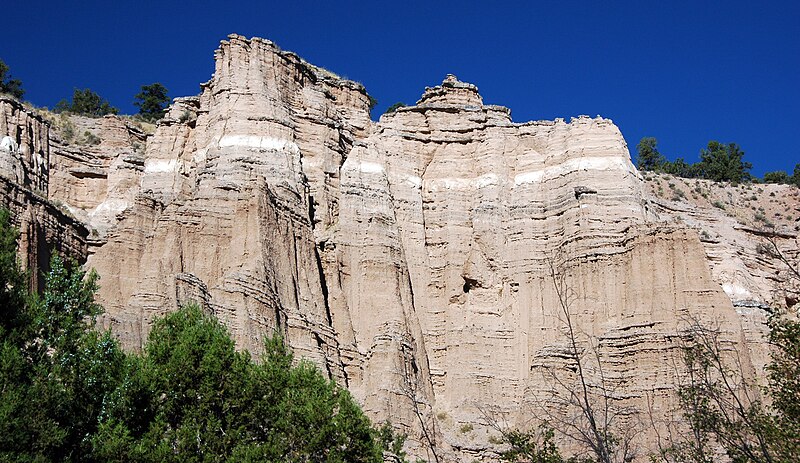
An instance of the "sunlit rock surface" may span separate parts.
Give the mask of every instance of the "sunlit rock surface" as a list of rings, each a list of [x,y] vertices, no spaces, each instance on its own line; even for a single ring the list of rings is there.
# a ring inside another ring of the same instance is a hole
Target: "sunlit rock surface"
[[[103,320],[129,349],[141,348],[154,317],[194,301],[226,322],[239,346],[258,353],[264,336],[282,330],[297,354],[310,359],[355,394],[373,420],[390,420],[411,435],[410,451],[425,457],[419,420],[426,422],[447,460],[490,460],[496,455],[489,420],[524,426],[534,416],[571,417],[554,396],[577,384],[574,369],[567,366],[566,322],[570,321],[588,358],[586,373],[594,390],[605,390],[616,408],[672,417],[680,371],[679,335],[695,320],[719,328],[725,341],[742,353],[742,369],[748,377],[759,377],[768,358],[763,341],[766,304],[794,305],[777,291],[781,268],[756,249],[764,236],[749,217],[751,204],[766,204],[781,245],[796,249],[797,190],[787,186],[766,186],[760,193],[637,172],[624,138],[612,121],[600,117],[515,123],[506,107],[485,104],[476,87],[449,74],[440,85],[425,89],[418,103],[370,121],[368,96],[363,86],[308,63],[267,40],[231,36],[219,46],[214,74],[197,96],[176,99],[151,135],[126,118],[54,116],[50,129],[40,117],[0,100],[0,137],[10,137],[0,150],[5,200],[22,217],[35,217],[101,274],[100,301],[108,310]],[[645,415],[622,414],[618,419],[622,429],[636,429],[642,459],[654,448],[656,424]],[[46,201],[58,202],[90,231]],[[569,320],[558,297],[568,299]],[[566,291],[555,291],[561,277]],[[729,207],[714,207],[716,197]]]

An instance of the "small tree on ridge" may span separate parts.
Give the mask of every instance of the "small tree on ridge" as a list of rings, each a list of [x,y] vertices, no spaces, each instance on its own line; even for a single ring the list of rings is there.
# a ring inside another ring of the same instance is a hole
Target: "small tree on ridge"
[[[157,82],[149,85],[143,85],[140,92],[135,97],[134,105],[139,109],[139,114],[144,120],[154,121],[163,117],[170,100],[168,96],[168,89],[160,83]]]
[[[21,100],[25,92],[22,86],[22,82],[18,79],[12,79],[10,74],[8,65],[2,60],[0,60],[0,93],[5,93]]]

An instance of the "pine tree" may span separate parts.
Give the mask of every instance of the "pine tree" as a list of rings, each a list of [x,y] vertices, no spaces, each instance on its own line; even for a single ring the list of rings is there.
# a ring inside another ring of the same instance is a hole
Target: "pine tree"
[[[136,95],[134,105],[139,108],[139,113],[142,118],[146,120],[153,121],[157,120],[163,117],[170,100],[168,96],[168,90],[160,83],[154,83],[149,85],[145,85],[141,87],[141,92]]]
[[[701,150],[700,156],[701,160],[697,165],[701,177],[718,182],[727,181],[736,183],[751,180],[749,169],[753,168],[751,163],[743,161],[744,153],[737,144],[733,143],[723,144],[716,141],[710,141],[706,149]]]
[[[657,150],[657,140],[653,137],[643,137],[637,145],[637,166],[640,170],[653,171],[657,171],[662,169],[666,161],[665,157]]]

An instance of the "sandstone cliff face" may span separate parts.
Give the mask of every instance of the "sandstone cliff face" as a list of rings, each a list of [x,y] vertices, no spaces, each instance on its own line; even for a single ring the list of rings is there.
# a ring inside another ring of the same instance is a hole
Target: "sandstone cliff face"
[[[47,199],[49,171],[48,161],[50,152],[49,125],[42,117],[13,99],[0,97],[0,204],[11,212],[13,224],[19,231],[20,260],[24,268],[30,270],[31,287],[42,288],[41,272],[47,271],[51,257],[55,252],[84,262],[87,252],[86,240],[89,232],[83,224],[73,218],[69,213]]]
[[[698,233],[713,280],[721,287],[739,315],[744,342],[757,371],[762,371],[769,359],[764,341],[767,307],[797,308],[797,280],[790,275],[787,266],[774,256],[775,246],[791,263],[800,261],[798,234],[800,227],[800,190],[790,185],[727,184],[695,179],[685,179],[645,172],[646,201],[659,220],[692,229]]]
[[[323,252],[334,325],[343,345],[351,344],[361,356],[347,366],[352,388],[377,415],[389,410],[413,424],[411,398],[424,404],[423,410],[437,417],[434,427],[461,458],[487,456],[487,412],[519,426],[535,416],[566,416],[552,394],[578,387],[563,355],[569,340],[550,269],[551,264],[564,279],[572,299],[570,317],[587,349],[592,345],[603,365],[606,387],[621,408],[645,409],[654,396],[667,409],[675,387],[676,335],[695,319],[717,324],[734,338],[743,330],[728,298],[710,276],[697,234],[662,226],[645,198],[641,178],[631,163],[624,139],[610,120],[582,117],[552,122],[512,123],[507,108],[483,105],[475,87],[448,77],[441,86],[426,90],[418,105],[383,116],[370,137],[355,146],[342,167],[338,231],[325,241]],[[408,372],[421,384],[420,391],[409,395]],[[629,416],[621,427],[642,425]],[[597,387],[600,371],[595,368],[591,382]],[[555,367],[561,376],[556,383],[550,374]],[[652,444],[644,434],[639,440],[643,447]]]
[[[72,213],[92,227],[97,237],[102,237],[117,220],[116,215],[126,209],[140,189],[140,180],[144,162],[145,133],[125,119],[115,116],[107,116],[97,119],[63,114],[53,117],[53,124],[56,128],[50,161],[51,172],[49,177],[50,195],[67,205]]]
[[[103,278],[100,296],[108,311],[108,320],[128,346],[140,346],[152,318],[191,300],[202,303],[228,323],[240,346],[259,352],[262,338],[277,328],[284,330],[298,354],[314,360],[334,377],[346,383],[339,355],[338,341],[332,326],[314,238],[314,225],[329,226],[335,218],[338,169],[355,138],[364,137],[369,124],[366,93],[360,85],[343,80],[275,47],[270,41],[233,37],[216,52],[217,64],[214,78],[204,85],[200,97],[178,100],[147,145],[140,181],[141,190],[88,264],[97,268]]]
[[[369,99],[363,87],[310,64],[266,40],[232,36],[217,49],[215,74],[197,97],[178,98],[150,137],[121,118],[69,119],[75,133],[99,136],[99,144],[66,143],[60,124],[50,149],[41,141],[37,152],[50,153],[49,192],[91,227],[88,264],[101,274],[100,301],[108,310],[104,320],[129,348],[140,348],[154,317],[193,301],[225,320],[240,346],[258,354],[263,336],[282,330],[298,355],[311,359],[353,392],[373,419],[388,419],[412,434],[410,444],[416,455],[426,456],[421,422],[448,459],[493,458],[487,415],[520,426],[534,415],[566,418],[571,413],[556,397],[578,381],[566,360],[566,317],[575,326],[580,344],[597,359],[588,370],[594,389],[605,389],[618,409],[652,410],[663,417],[673,410],[678,337],[694,319],[719,327],[726,341],[744,351],[743,368],[754,378],[764,365],[763,321],[774,265],[755,253],[756,235],[743,229],[728,234],[730,222],[711,205],[665,200],[633,166],[624,138],[610,119],[582,117],[565,120],[514,123],[507,108],[484,104],[476,86],[449,76],[440,85],[426,89],[417,105],[382,116],[378,123],[369,120]],[[559,302],[558,280],[569,290],[569,318]],[[641,416],[622,414],[620,426],[643,428]],[[653,433],[645,430],[637,440],[644,451],[653,446]],[[5,171],[17,172],[20,160],[3,163]],[[25,183],[25,172],[11,180]]]
[[[0,96],[0,172],[5,177],[21,187],[38,191],[42,195],[47,196],[48,161],[49,155],[49,127],[42,117],[26,109],[19,103],[8,97]]]

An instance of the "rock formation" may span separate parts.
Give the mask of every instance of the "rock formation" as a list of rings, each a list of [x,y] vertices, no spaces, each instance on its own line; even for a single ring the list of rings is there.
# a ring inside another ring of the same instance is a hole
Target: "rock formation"
[[[30,286],[41,288],[43,283],[40,277],[40,271],[47,271],[53,251],[71,257],[81,262],[85,260],[87,250],[86,239],[89,233],[86,227],[57,205],[47,200],[50,144],[49,137],[49,124],[43,118],[13,99],[0,96],[0,204],[10,210],[14,224],[20,233],[20,259],[23,267],[30,270]]]
[[[567,416],[554,395],[578,381],[563,353],[569,346],[564,323],[574,323],[580,344],[601,361],[589,370],[590,381],[621,409],[650,410],[665,416],[675,403],[677,338],[694,319],[719,327],[726,341],[742,351],[745,371],[754,378],[766,363],[762,306],[773,300],[774,264],[754,253],[759,234],[742,229],[728,234],[728,221],[713,205],[667,200],[633,167],[624,137],[612,122],[601,117],[515,123],[505,107],[484,104],[477,87],[448,74],[442,84],[425,90],[416,106],[401,108],[373,123],[369,117],[369,97],[363,87],[310,64],[266,40],[233,35],[217,49],[215,73],[195,97],[178,98],[150,136],[121,117],[56,121],[51,141],[44,121],[9,101],[0,100],[0,127],[20,148],[2,161],[4,201],[36,210],[27,216],[49,217],[46,228],[102,275],[99,299],[108,312],[103,320],[129,348],[140,349],[154,317],[194,301],[227,323],[239,346],[258,353],[264,336],[280,329],[299,356],[310,359],[351,390],[375,420],[388,419],[411,434],[410,449],[422,457],[431,439],[446,459],[492,459],[490,418],[522,426],[534,415]],[[91,234],[41,198],[48,193],[91,228]],[[643,451],[653,448],[654,433],[645,430],[637,440]],[[64,124],[74,132],[94,143],[68,144]],[[631,413],[620,418],[622,426],[641,427],[641,418]],[[558,299],[569,300],[567,316]]]

